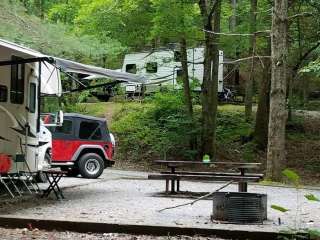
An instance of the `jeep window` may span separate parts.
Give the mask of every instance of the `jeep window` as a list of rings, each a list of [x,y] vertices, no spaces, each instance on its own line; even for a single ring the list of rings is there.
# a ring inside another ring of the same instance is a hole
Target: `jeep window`
[[[72,133],[72,121],[70,120],[64,120],[63,125],[55,128],[55,133],[57,133],[68,134],[68,135]]]
[[[98,127],[92,136],[91,139],[94,140],[101,140],[102,138],[101,129],[99,128]]]
[[[89,139],[94,136],[97,130],[98,127],[99,129],[99,123],[91,121],[92,122],[82,121],[80,125],[79,136],[80,139]]]
[[[146,72],[149,73],[156,73],[157,71],[158,65],[157,67],[157,62],[149,62],[147,63],[146,64]]]
[[[137,70],[136,64],[127,64],[126,67],[126,72],[134,74],[136,74]]]

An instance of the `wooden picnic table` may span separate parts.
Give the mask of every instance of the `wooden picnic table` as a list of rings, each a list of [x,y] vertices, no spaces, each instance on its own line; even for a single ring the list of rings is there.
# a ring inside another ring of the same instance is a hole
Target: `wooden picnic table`
[[[214,178],[224,180],[228,179],[237,181],[238,183],[239,192],[247,192],[247,187],[248,181],[242,180],[246,178],[245,177],[251,180],[250,177],[255,178],[259,175],[258,174],[254,174],[251,176],[246,177],[247,170],[251,169],[255,169],[259,167],[262,163],[255,163],[233,162],[226,162],[212,161],[208,162],[200,161],[184,161],[162,160],[157,160],[153,162],[157,164],[165,165],[171,170],[166,179],[166,191],[168,190],[168,186],[170,177],[171,174],[173,176],[180,173],[175,170],[178,168],[184,166],[200,165],[201,166],[221,166],[229,168],[235,168],[239,170],[239,173],[221,173]],[[182,173],[180,178],[185,178],[193,176],[194,179],[196,179],[197,175],[201,175],[202,179],[208,179],[206,180],[212,179],[209,177],[217,174],[214,172],[208,172],[203,174],[196,172],[183,172],[189,174],[188,176]],[[180,185],[180,179],[171,178],[171,192],[174,193],[175,191],[175,181],[177,181],[177,191],[179,191]]]

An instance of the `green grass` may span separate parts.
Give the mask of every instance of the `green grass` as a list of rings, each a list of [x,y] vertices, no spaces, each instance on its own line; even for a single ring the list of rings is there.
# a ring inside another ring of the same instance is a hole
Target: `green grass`
[[[245,107],[242,105],[237,105],[227,104],[225,105],[219,105],[218,107],[218,111],[220,111],[225,112],[223,111],[230,112],[243,112],[245,111]]]

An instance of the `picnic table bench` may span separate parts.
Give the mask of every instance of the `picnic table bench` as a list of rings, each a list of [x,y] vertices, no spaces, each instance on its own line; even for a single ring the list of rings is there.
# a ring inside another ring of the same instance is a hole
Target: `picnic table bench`
[[[249,169],[253,169],[257,168],[262,164],[258,163],[252,163],[230,162],[213,162],[191,161],[176,161],[158,160],[153,162],[156,164],[166,165],[171,171],[163,171],[159,173],[155,174],[149,174],[147,179],[158,180],[166,180],[166,185],[165,189],[166,193],[169,193],[169,184],[171,181],[171,193],[175,193],[180,191],[180,180],[209,181],[231,181],[238,182],[238,192],[247,192],[247,188],[248,182],[258,182],[263,178],[263,174],[255,173],[250,173],[246,171]],[[177,171],[176,168],[184,166],[191,166],[194,165],[209,166],[213,167],[220,166],[236,169],[239,171],[237,172],[207,172],[185,171]]]

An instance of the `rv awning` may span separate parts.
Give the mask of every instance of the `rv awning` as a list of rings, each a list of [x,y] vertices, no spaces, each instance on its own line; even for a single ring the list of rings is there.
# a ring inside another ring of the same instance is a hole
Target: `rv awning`
[[[26,64],[30,63],[41,62],[41,93],[51,95],[62,95],[62,90],[60,76],[60,70],[67,73],[77,73],[84,74],[90,76],[94,75],[99,77],[106,78],[116,81],[125,82],[145,83],[146,79],[141,76],[133,74],[120,72],[99,67],[83,64],[76,62],[64,59],[46,55],[29,48],[1,39],[0,40],[0,48],[2,47],[8,49],[12,52],[12,55],[17,55],[24,58],[20,60],[4,59],[1,58],[1,50],[0,53],[0,66],[4,66],[16,64]],[[35,69],[36,71],[39,69]]]
[[[143,76],[135,75],[135,74],[119,72],[115,70],[112,70],[94,66],[90,65],[83,64],[76,62],[60,58],[52,57],[50,58],[52,58],[54,62],[53,64],[61,70],[61,71],[69,73],[75,73],[86,74],[86,75],[99,77],[112,79],[113,80],[129,82],[144,83],[146,82],[146,80]]]

